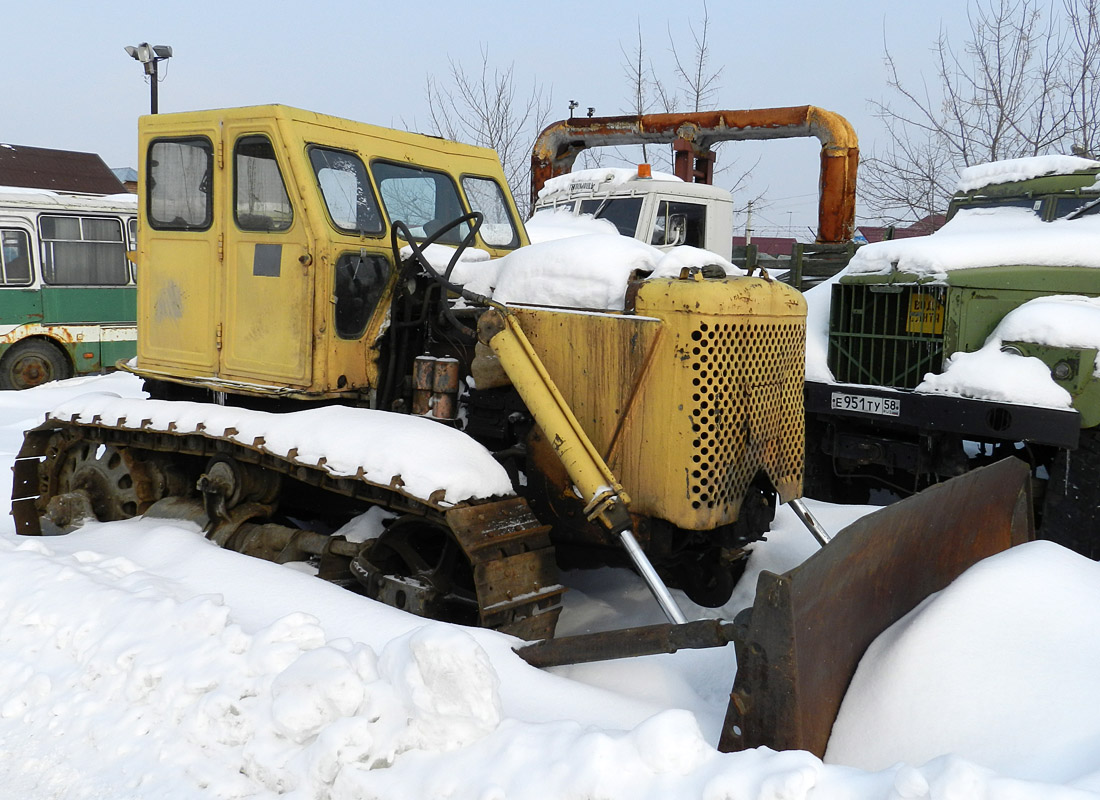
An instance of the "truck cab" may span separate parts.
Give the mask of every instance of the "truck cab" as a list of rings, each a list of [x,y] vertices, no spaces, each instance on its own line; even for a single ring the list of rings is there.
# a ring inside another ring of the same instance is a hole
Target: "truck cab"
[[[620,234],[652,245],[663,250],[686,245],[711,251],[728,260],[732,257],[732,239],[733,201],[729,192],[712,185],[686,182],[673,175],[651,172],[644,163],[639,169],[611,168],[582,170],[550,179],[540,192],[531,222],[537,223],[541,214],[557,211],[577,216],[588,215],[611,222]]]

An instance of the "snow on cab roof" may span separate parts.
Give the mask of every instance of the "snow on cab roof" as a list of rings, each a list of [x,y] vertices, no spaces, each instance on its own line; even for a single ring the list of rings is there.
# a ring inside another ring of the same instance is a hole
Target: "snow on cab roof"
[[[1071,155],[1045,155],[1025,158],[1011,159],[967,167],[960,172],[957,192],[970,192],[992,185],[1025,180],[1052,175],[1066,175],[1100,167],[1100,161]]]
[[[561,193],[567,195],[579,193],[590,193],[611,191],[631,181],[646,180],[638,177],[637,168],[595,168],[580,170],[550,178],[539,192],[539,201],[554,194]],[[668,173],[653,172],[650,179],[656,181],[684,182],[678,177]]]

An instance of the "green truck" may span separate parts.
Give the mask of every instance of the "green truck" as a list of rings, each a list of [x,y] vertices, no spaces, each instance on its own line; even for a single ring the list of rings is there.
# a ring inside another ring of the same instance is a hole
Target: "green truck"
[[[1100,161],[1069,156],[1047,156],[991,163],[964,170],[944,227],[930,236],[871,244],[860,249],[843,275],[811,292],[811,341],[808,347],[806,398],[807,429],[806,494],[840,503],[874,500],[876,489],[906,496],[935,482],[1012,454],[1033,465],[1038,533],[1094,558],[1100,558],[1100,427],[1100,385],[1097,353],[1100,348],[1100,215]]]

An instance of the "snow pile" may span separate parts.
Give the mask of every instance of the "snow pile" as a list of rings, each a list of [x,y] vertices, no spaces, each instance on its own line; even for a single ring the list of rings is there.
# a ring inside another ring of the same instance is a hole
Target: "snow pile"
[[[921,278],[945,279],[949,271],[970,268],[1017,265],[1100,267],[1100,215],[1044,222],[1028,209],[1002,207],[962,209],[938,231],[928,236],[872,243],[857,250],[847,269],[849,274],[889,274],[893,271],[913,274]]]
[[[680,276],[681,269],[717,265],[729,276],[744,275],[743,271],[716,254],[693,247],[681,246],[666,252],[640,241],[619,235],[589,234],[554,240],[521,248],[490,264],[462,265],[452,274],[453,280],[470,290],[504,304],[534,304],[558,307],[603,310],[624,310],[627,282],[636,271],[649,278]]]
[[[637,168],[592,168],[559,175],[547,180],[537,196],[539,201],[549,201],[555,199],[552,195],[561,194],[564,200],[579,194],[591,195],[597,193],[602,195],[620,188],[632,181],[651,180],[683,182],[680,178],[672,174],[660,172],[651,172],[650,178],[639,178]]]
[[[350,407],[328,406],[284,414],[277,414],[191,402],[122,399],[114,395],[99,393],[79,396],[54,408],[48,416],[58,420],[91,422],[96,419],[107,426],[181,433],[208,432],[306,465],[321,466],[333,476],[357,476],[382,486],[394,486],[409,495],[426,501],[443,492],[443,502],[453,504],[469,499],[512,494],[512,485],[505,470],[489,451],[462,432],[424,418]],[[423,453],[432,453],[432,459],[423,458]]]
[[[1100,790],[1100,717],[1100,642],[1094,634],[1100,626],[1100,565],[1049,542],[1032,542],[985,560],[895,625],[871,645],[849,688],[829,744],[826,760],[870,770],[884,769],[896,763],[922,764],[952,754],[1014,778],[1072,784],[1088,775],[1091,790]]]
[[[1040,156],[1005,160],[967,167],[961,171],[956,191],[961,192],[973,191],[991,185],[1031,179],[1051,175],[1067,175],[1076,172],[1100,167],[1100,161],[1069,155],[1046,155]]]
[[[588,214],[577,215],[562,209],[542,209],[535,212],[525,225],[530,241],[534,244],[565,238],[590,234],[619,235],[618,230],[613,223],[605,219],[597,219]]]
[[[1006,342],[1029,342],[1055,347],[1100,349],[1100,300],[1078,296],[1048,296],[1027,302],[1005,316],[980,350],[972,353],[956,353],[949,357],[942,374],[930,374],[916,387],[918,391],[947,393],[998,401],[1021,403],[1057,408],[1072,408],[1072,398],[1068,391],[1054,381],[1047,365],[1038,358],[1021,356],[1001,349]],[[1100,375],[1100,362],[1092,365],[1093,375]]]

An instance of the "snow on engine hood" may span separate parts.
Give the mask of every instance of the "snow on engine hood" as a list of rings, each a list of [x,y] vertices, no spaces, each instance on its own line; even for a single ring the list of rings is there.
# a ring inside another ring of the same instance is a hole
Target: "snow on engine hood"
[[[635,269],[650,273],[647,278],[676,278],[684,267],[720,266],[728,276],[745,275],[744,271],[712,252],[688,246],[675,247],[667,253],[637,240],[619,235],[590,234],[533,244],[519,249],[496,261],[475,263],[460,261],[452,274],[452,280],[475,292],[505,304],[531,304],[600,310],[624,310],[627,282]]]
[[[1029,209],[1003,207],[962,209],[937,232],[928,236],[880,242],[866,245],[856,252],[847,269],[848,274],[889,275],[893,270],[944,281],[950,271],[959,269],[1019,265],[1100,267],[1100,216],[1092,215],[1076,219],[1067,219],[1044,222]]]

